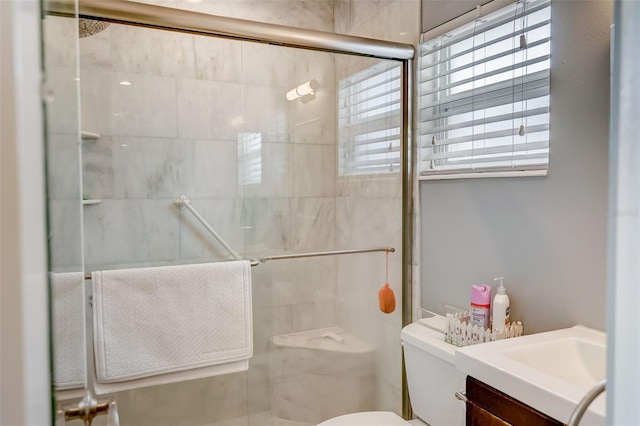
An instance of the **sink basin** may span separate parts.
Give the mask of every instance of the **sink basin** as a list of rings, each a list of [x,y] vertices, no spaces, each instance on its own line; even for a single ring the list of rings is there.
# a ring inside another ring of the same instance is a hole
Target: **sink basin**
[[[457,349],[455,356],[456,366],[460,371],[481,381],[564,423],[568,422],[571,413],[584,394],[600,381],[606,378],[606,336],[604,332],[580,326]],[[582,420],[581,425],[605,425],[605,406],[606,394],[603,394],[592,403]]]
[[[504,351],[503,356],[519,362],[564,381],[587,389],[606,378],[606,348],[602,345],[584,339],[572,337],[539,343]]]

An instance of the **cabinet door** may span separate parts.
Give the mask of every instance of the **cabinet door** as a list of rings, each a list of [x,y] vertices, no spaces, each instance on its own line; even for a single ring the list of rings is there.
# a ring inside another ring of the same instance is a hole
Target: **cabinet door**
[[[494,415],[488,411],[480,407],[472,402],[467,402],[466,409],[466,426],[511,426],[511,424],[506,422],[500,418]]]
[[[467,375],[466,390],[466,396],[468,400],[467,407],[467,425],[502,425],[525,426],[533,425],[538,426],[562,426],[562,423],[544,414],[504,393],[499,391]],[[470,407],[474,405],[492,416],[503,422],[501,423],[470,423],[469,411],[478,411]]]

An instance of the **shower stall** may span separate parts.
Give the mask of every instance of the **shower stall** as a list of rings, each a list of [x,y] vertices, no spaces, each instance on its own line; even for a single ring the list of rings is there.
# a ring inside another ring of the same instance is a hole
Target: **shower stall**
[[[411,319],[411,260],[412,234],[408,80],[413,48],[407,45],[211,15],[214,3],[184,3],[189,10],[116,0],[46,1],[43,31],[47,83],[55,91],[47,105],[47,144],[50,271],[54,274],[76,273],[81,286],[90,288],[89,274],[94,271],[228,261],[234,258],[252,260],[253,352],[248,371],[119,392],[109,396],[118,403],[122,425],[313,425],[331,417],[355,411],[387,410],[406,415],[399,330]],[[91,389],[91,354],[67,349],[60,337],[65,332],[87,334],[91,327],[91,306],[70,317],[55,303],[60,291],[52,287],[53,376],[57,400],[54,409],[77,402],[86,388]],[[378,308],[378,290],[388,281],[396,295],[397,309],[385,315]],[[61,386],[62,369],[72,366],[79,381]],[[90,337],[84,337],[84,348],[91,348]]]

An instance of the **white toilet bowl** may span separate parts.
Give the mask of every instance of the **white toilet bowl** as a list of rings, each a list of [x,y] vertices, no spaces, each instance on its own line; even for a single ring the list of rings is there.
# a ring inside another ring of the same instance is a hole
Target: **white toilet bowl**
[[[392,412],[380,411],[353,413],[332,418],[319,424],[318,426],[410,426],[422,425],[441,426],[463,426],[465,422],[465,404],[455,398],[455,392],[464,390],[465,376],[456,370],[454,362],[455,347],[445,342],[438,317],[427,320],[419,320],[407,326],[402,330],[401,337],[407,374],[407,380],[413,411],[418,419],[407,421]]]
[[[317,425],[318,426],[408,426],[412,424],[406,421],[396,414],[392,412],[378,411],[371,412],[363,412],[344,415],[330,419]]]

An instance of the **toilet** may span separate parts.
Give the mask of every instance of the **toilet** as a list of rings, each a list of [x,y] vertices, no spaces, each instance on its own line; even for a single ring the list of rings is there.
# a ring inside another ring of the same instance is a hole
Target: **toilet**
[[[419,320],[405,327],[401,333],[410,399],[413,411],[417,419],[406,421],[393,412],[378,411],[354,413],[335,417],[317,425],[320,426],[411,426],[425,425],[436,426],[461,426],[465,424],[465,404],[454,397],[455,392],[465,390],[465,375],[457,370],[454,363],[455,346],[444,342],[441,318],[435,318]]]

